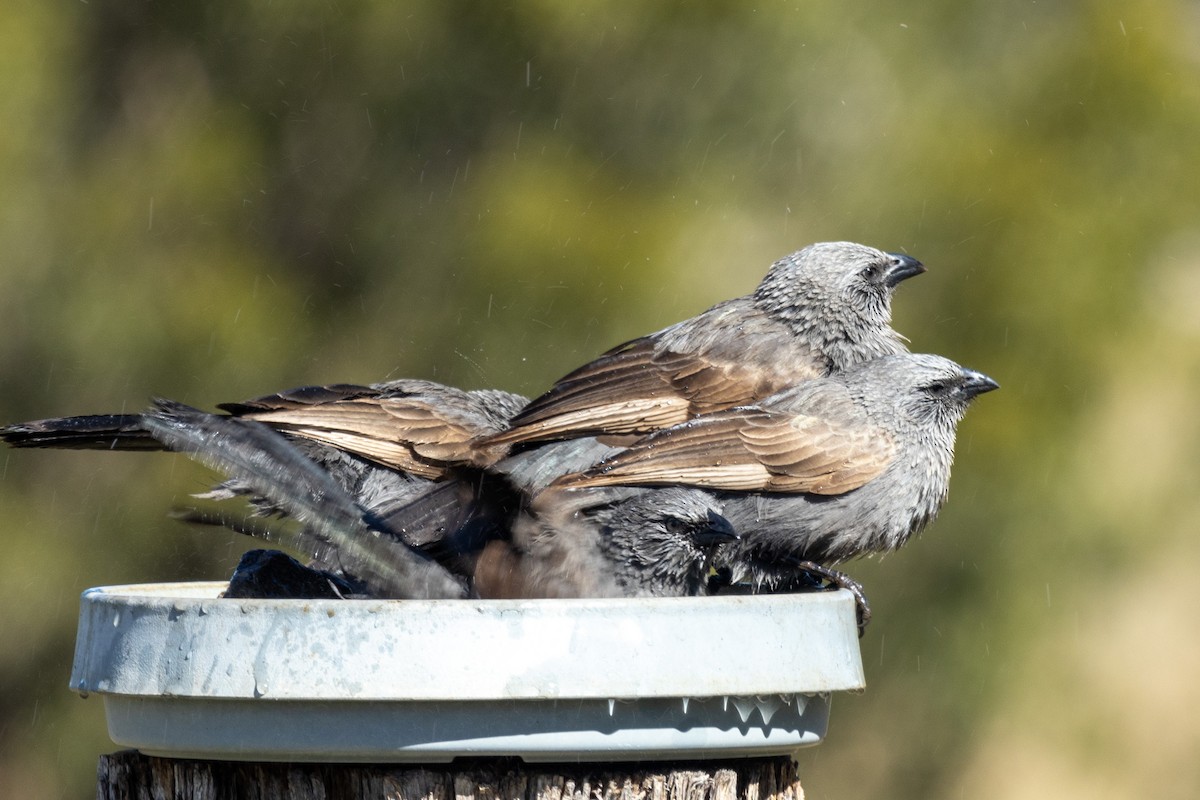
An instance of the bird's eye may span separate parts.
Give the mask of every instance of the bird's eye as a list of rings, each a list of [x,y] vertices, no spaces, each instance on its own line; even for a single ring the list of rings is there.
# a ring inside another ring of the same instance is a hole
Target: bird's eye
[[[944,395],[950,392],[954,389],[954,385],[951,381],[945,380],[939,380],[928,384],[925,388],[927,393],[934,396],[939,396]]]
[[[674,517],[670,517],[665,520],[665,527],[668,532],[674,535],[679,535],[684,533],[687,529],[686,523],[681,519]]]
[[[859,274],[867,281],[874,281],[878,279],[881,269],[880,265],[876,263],[872,263],[865,267]]]

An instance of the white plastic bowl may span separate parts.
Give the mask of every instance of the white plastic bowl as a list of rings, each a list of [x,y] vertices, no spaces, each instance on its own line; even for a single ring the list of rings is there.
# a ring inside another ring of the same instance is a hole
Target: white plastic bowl
[[[103,695],[112,741],[151,755],[256,761],[437,762],[460,756],[519,756],[529,761],[634,760],[782,755],[819,742],[826,732],[830,692],[864,687],[852,597],[846,592],[704,598],[484,601],[220,600],[223,582],[96,587],[83,593],[71,689]]]

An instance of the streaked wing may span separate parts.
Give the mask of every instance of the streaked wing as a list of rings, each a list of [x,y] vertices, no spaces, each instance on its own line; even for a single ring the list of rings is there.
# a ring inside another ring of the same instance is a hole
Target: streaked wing
[[[346,384],[306,387],[221,407],[231,413],[265,423],[283,432],[327,444],[387,466],[432,479],[442,478],[448,465],[469,461],[472,453],[469,441],[493,430],[481,414],[473,414],[466,394],[439,385],[435,390],[420,391],[431,383],[411,381],[414,391],[401,391],[400,384],[369,387]]]
[[[769,472],[771,478],[761,490],[774,492],[836,495],[858,488],[882,472],[891,461],[896,449],[890,436],[874,426],[845,424],[817,416],[781,414],[767,420],[752,417],[739,433],[747,452]]]
[[[608,433],[639,433],[671,425],[688,419],[688,401],[673,388],[667,374],[655,365],[654,340],[643,338],[611,351],[562,378],[547,392],[534,400],[513,419],[509,430],[491,438],[493,443],[545,440]]]
[[[824,418],[767,411],[759,408],[740,408],[722,412],[648,436],[627,450],[587,472],[563,478],[559,485],[574,487],[629,484],[646,485],[683,484],[729,491],[760,491],[786,493],[840,494],[862,485],[885,469],[895,451],[889,437],[873,427],[840,425]]]
[[[753,402],[808,376],[789,370],[748,366],[737,360],[706,353],[693,354],[656,350],[656,341],[649,337],[627,343],[564,377],[513,419],[510,430],[489,439],[493,444],[610,434],[643,434],[681,423],[698,415]]]
[[[655,359],[656,367],[669,377],[671,384],[678,393],[689,400],[689,415],[693,417],[743,405],[749,405],[804,380],[824,376],[817,360],[806,363],[793,361],[747,365],[743,359],[723,357],[711,352],[699,356],[664,352]]]
[[[469,460],[471,451],[468,442],[482,432],[430,405],[409,399],[368,399],[364,398],[308,407],[251,413],[245,416],[287,433],[331,445],[381,464],[420,476],[435,479],[442,477],[448,465]]]

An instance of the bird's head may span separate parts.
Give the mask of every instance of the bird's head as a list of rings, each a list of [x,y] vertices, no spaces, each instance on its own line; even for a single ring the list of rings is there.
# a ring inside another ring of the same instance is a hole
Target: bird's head
[[[636,494],[618,505],[602,527],[606,540],[604,544],[616,562],[624,564],[640,583],[657,586],[664,594],[695,593],[703,584],[711,558],[716,549],[739,538],[731,523],[722,515],[719,501],[709,493],[694,488],[674,486],[648,490],[635,490]]]
[[[875,417],[895,420],[897,424],[908,424],[923,428],[933,425],[949,429],[952,435],[955,426],[962,418],[972,400],[979,395],[999,388],[999,384],[988,376],[940,356],[923,354],[904,354],[878,359],[861,366],[845,377],[852,391],[861,398],[864,406]]]
[[[754,293],[755,303],[768,314],[786,322],[829,355],[834,369],[844,370],[864,360],[903,351],[902,338],[890,328],[892,293],[901,282],[926,270],[922,263],[906,255],[887,253],[864,245],[848,242],[827,242],[810,245],[776,262]]]

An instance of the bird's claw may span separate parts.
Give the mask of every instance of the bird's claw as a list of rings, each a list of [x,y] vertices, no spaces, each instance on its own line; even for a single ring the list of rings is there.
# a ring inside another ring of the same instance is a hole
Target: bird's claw
[[[843,572],[829,568],[811,561],[800,561],[795,565],[800,569],[816,580],[823,581],[828,585],[823,588],[844,588],[854,596],[856,607],[856,618],[859,637],[863,636],[872,616],[871,609],[862,584]]]

